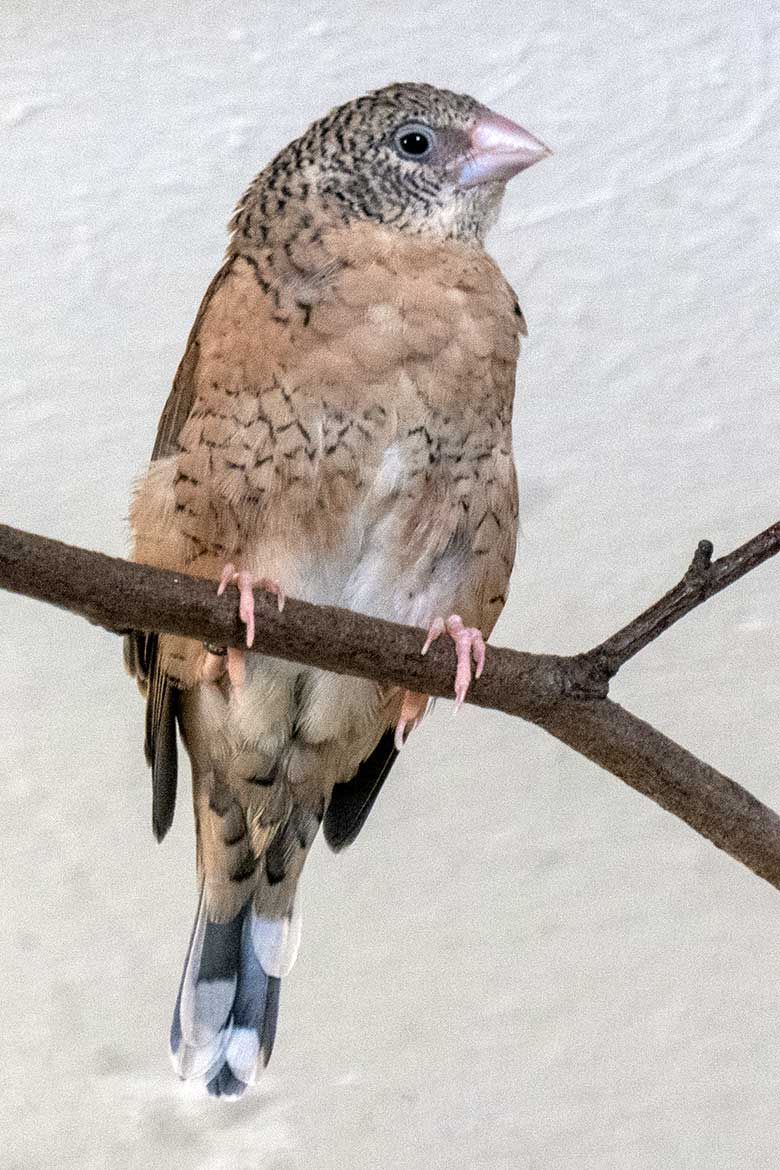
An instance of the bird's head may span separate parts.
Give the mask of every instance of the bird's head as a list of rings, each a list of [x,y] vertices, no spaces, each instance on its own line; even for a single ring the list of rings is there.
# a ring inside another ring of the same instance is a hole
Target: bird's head
[[[269,169],[275,189],[282,182],[295,193],[320,199],[345,219],[369,221],[440,239],[481,240],[494,221],[507,180],[549,154],[549,149],[527,131],[466,95],[457,94],[425,84],[397,83],[341,105],[313,125],[279,155]]]

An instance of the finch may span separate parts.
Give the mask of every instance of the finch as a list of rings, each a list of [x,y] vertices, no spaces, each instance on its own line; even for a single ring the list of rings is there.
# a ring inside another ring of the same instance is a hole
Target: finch
[[[252,183],[234,213],[225,261],[205,293],[160,421],[151,461],[135,492],[130,512],[134,560],[213,580],[219,591],[237,588],[249,646],[254,638],[253,589],[338,606],[428,629],[426,645],[443,634],[456,643],[455,699],[461,703],[506,598],[516,541],[517,499],[511,427],[516,361],[524,320],[513,291],[483,247],[508,179],[550,153],[536,137],[471,98],[421,84],[393,84],[334,109],[278,154]],[[425,708],[427,696],[176,636],[138,632],[126,639],[125,660],[147,698],[145,752],[152,771],[154,833],[161,840],[172,822],[176,792],[177,727],[191,762],[200,895],[169,1040],[177,1074],[216,1096],[239,1097],[267,1062],[274,1045],[281,980],[292,968],[301,934],[296,885],[319,825],[336,851],[356,837],[408,733]]]

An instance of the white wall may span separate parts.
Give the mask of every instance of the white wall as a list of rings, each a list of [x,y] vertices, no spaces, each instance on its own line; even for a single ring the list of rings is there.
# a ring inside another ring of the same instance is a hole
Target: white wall
[[[572,651],[594,644],[675,581],[703,535],[722,553],[778,518],[778,335],[780,11],[776,2],[585,3],[299,3],[5,0],[8,55],[0,84],[0,396],[0,503],[8,522],[112,552],[125,550],[129,485],[150,451],[156,420],[203,289],[219,262],[232,203],[272,153],[332,104],[392,79],[426,80],[471,92],[548,140],[556,156],[513,182],[491,248],[517,289],[531,329],[521,362],[515,447],[521,475],[523,533],[511,599],[495,640],[523,648]],[[780,1030],[777,893],[660,810],[533,728],[491,713],[440,706],[410,747],[359,842],[340,860],[318,849],[305,875],[305,948],[284,992],[278,1048],[263,1085],[234,1107],[187,1098],[166,1062],[166,1033],[195,899],[186,784],[173,837],[158,851],[149,832],[149,787],[141,752],[142,710],[113,638],[55,610],[3,595],[0,606],[2,1026],[3,1167],[22,1168],[397,1168],[712,1170],[777,1167]],[[694,614],[621,673],[613,695],[768,801],[777,804],[780,622],[778,566],[770,563]]]

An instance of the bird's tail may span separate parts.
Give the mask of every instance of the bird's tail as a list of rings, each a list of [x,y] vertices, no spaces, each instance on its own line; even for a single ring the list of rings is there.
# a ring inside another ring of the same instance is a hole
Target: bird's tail
[[[210,1095],[237,1098],[253,1083],[260,1067],[267,1064],[273,1048],[277,1021],[281,978],[288,973],[294,963],[300,937],[300,919],[295,902],[289,916],[264,919],[249,900],[230,922],[213,922],[208,917],[205,891],[202,887],[196,916],[171,1027],[170,1042],[172,1061],[180,1078],[207,1090]]]

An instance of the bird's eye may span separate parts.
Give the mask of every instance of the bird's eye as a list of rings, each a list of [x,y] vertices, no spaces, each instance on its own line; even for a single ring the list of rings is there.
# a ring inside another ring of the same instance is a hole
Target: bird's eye
[[[419,160],[423,159],[431,153],[435,144],[435,137],[433,131],[427,126],[415,123],[405,125],[398,130],[395,136],[395,144],[399,153],[403,157]]]

